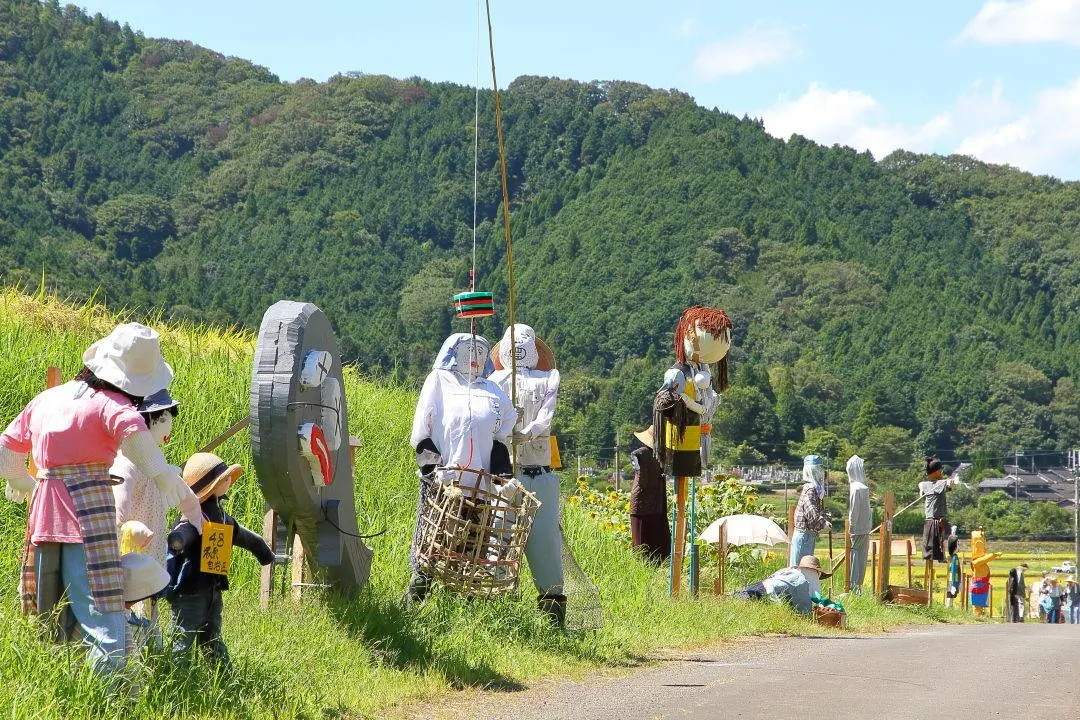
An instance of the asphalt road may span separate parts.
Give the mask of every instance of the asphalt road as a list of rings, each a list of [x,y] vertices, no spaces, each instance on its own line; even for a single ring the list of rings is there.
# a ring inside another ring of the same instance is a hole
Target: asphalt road
[[[620,677],[591,678],[582,682],[556,681],[519,692],[484,693],[467,701],[467,708],[428,709],[421,717],[490,718],[494,720],[624,720],[746,718],[822,718],[830,720],[911,720],[1009,717],[1024,720],[1076,718],[1080,712],[1080,626],[1030,624],[996,625],[931,626],[875,637],[809,637],[756,639]]]

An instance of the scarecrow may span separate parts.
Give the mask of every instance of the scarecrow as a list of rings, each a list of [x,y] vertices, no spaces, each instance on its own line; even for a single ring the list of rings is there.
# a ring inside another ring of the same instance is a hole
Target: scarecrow
[[[850,567],[850,583],[849,590],[859,591],[864,581],[872,522],[872,515],[868,487],[865,481],[864,460],[855,454],[847,462],[846,466],[849,482],[849,497]]]
[[[947,607],[951,607],[954,599],[959,594],[960,586],[962,581],[958,551],[959,543],[959,538],[957,534],[958,527],[953,524],[947,543],[948,555],[949,559],[948,578],[945,605]]]
[[[32,493],[20,591],[25,612],[48,613],[65,593],[72,613],[79,624],[90,662],[98,672],[118,669],[126,660],[123,580],[110,468],[119,450],[156,485],[167,508],[188,502],[191,494],[174,466],[169,466],[137,407],[143,399],[169,386],[174,373],[161,356],[159,333],[135,322],[118,326],[107,337],[91,345],[83,354],[84,368],[70,381],[36,395],[0,437],[0,475],[8,481],[7,498],[20,502]],[[37,469],[36,478],[28,473],[26,464],[28,453]]]
[[[710,424],[713,415],[719,404],[719,393],[728,388],[727,355],[731,345],[732,323],[723,309],[695,306],[684,311],[675,327],[674,340],[676,363],[665,373],[663,383],[654,400],[654,426],[659,440],[656,455],[662,467],[670,466],[671,473],[676,479],[676,510],[671,577],[671,592],[676,595],[681,581],[683,544],[686,536],[685,505],[688,479],[699,477],[708,460]],[[694,512],[694,488],[690,488],[692,516]]]
[[[665,476],[654,452],[654,429],[651,425],[644,430],[633,434],[643,446],[633,451],[630,455],[635,474],[630,494],[630,526],[633,548],[640,548],[648,559],[659,564],[669,559],[671,550],[671,532],[667,517],[667,497]]]
[[[174,630],[173,653],[184,654],[196,645],[213,661],[226,666],[229,662],[229,655],[221,636],[223,592],[228,589],[232,546],[238,546],[251,552],[263,567],[279,560],[261,536],[242,526],[221,507],[221,500],[244,471],[241,465],[228,465],[213,453],[199,452],[192,455],[184,465],[183,480],[197,496],[206,525],[202,533],[187,519],[180,520],[168,535],[167,567],[170,578],[168,597]]]
[[[508,328],[492,353],[499,364],[490,379],[509,397],[516,391],[519,414],[513,433],[519,483],[541,502],[525,546],[525,552],[538,594],[538,606],[560,626],[565,622],[567,598],[563,591],[564,577],[560,523],[559,479],[551,469],[552,445],[550,433],[560,382],[560,374],[556,368],[553,354],[528,325],[518,324]],[[512,367],[516,368],[516,376],[512,375]]]
[[[983,615],[990,602],[990,562],[1000,557],[1002,553],[987,553],[983,528],[980,527],[971,534],[972,556],[970,563],[972,570],[972,578],[970,588],[970,602],[975,611],[976,615]]]
[[[795,566],[803,556],[813,555],[820,531],[829,525],[829,517],[824,507],[825,473],[821,457],[816,455],[809,455],[804,458],[803,474],[804,482],[795,512],[794,522],[795,528],[792,537],[788,564]]]
[[[413,420],[410,442],[415,451],[420,481],[418,508],[418,520],[427,497],[437,483],[446,484],[453,482],[457,474],[448,468],[466,468],[508,477],[513,475],[509,446],[518,415],[507,394],[487,376],[493,368],[489,359],[490,343],[482,336],[457,332],[445,340],[422,387]],[[430,590],[431,578],[422,570],[419,554],[420,526],[418,521],[412,541],[410,555],[412,576],[403,601],[407,606],[423,600]],[[486,491],[486,475],[479,475],[479,486]]]
[[[928,457],[926,461],[926,480],[919,483],[919,490],[924,499],[923,558],[927,561],[946,562],[945,550],[947,511],[947,503],[946,492],[954,487],[958,482],[958,478],[944,478],[942,463],[937,457]]]

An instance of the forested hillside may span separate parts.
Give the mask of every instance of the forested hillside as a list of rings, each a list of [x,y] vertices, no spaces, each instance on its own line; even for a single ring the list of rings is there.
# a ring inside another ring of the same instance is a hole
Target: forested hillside
[[[699,107],[686,95],[626,82],[579,82],[522,76],[503,92],[520,320],[531,324],[554,346],[566,379],[557,420],[565,449],[601,458],[647,419],[651,394],[671,356],[671,331],[681,310],[691,302],[725,306],[735,320],[734,383],[717,420],[718,453],[730,461],[765,462],[813,449],[835,458],[858,449],[872,464],[903,466],[925,450],[993,458],[1020,450],[1059,450],[1080,444],[1080,395],[1076,387],[1080,333],[1080,186],[971,160],[896,153],[879,163],[866,153],[767,136],[759,122]],[[365,75],[283,84],[266,69],[183,42],[145,38],[128,27],[51,2],[0,0],[0,269],[5,283],[34,289],[41,281],[64,296],[97,296],[115,307],[161,308],[167,318],[254,326],[268,305],[283,297],[316,301],[332,318],[352,359],[365,369],[418,378],[452,327],[450,295],[466,286],[472,244],[473,88]],[[501,315],[481,325],[489,337],[501,334],[507,296],[492,94],[481,92],[478,286],[496,291]]]

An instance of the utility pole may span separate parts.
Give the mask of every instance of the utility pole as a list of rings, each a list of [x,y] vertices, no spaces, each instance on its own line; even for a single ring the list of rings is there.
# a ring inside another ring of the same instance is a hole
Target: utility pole
[[[1014,451],[1014,502],[1018,500],[1018,490],[1020,482],[1019,475],[1019,463],[1018,459],[1021,454],[1019,451]]]
[[[615,432],[614,461],[615,465],[615,486],[616,492],[619,492],[621,488],[621,482],[619,460],[619,450],[617,430]]]
[[[1070,452],[1070,463],[1073,474],[1074,484],[1074,552],[1076,565],[1080,568],[1080,478],[1078,478],[1078,472],[1080,472],[1080,449],[1075,449]]]

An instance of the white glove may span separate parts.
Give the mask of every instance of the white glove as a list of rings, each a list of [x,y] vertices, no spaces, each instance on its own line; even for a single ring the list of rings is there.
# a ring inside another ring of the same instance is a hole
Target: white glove
[[[25,502],[29,496],[29,492],[22,491],[16,488],[8,481],[5,485],[5,495],[8,500],[14,503],[20,504]]]
[[[510,480],[498,488],[498,494],[503,498],[508,501],[515,497],[521,488],[521,487],[516,478]]]
[[[193,492],[184,482],[177,466],[169,466],[168,470],[152,477],[152,478],[160,493],[164,504],[167,508],[176,507],[189,496],[193,496]]]
[[[27,470],[27,459],[28,453],[17,453],[0,445],[0,478],[6,479],[14,490],[27,494],[33,491],[35,484],[35,480]]]

